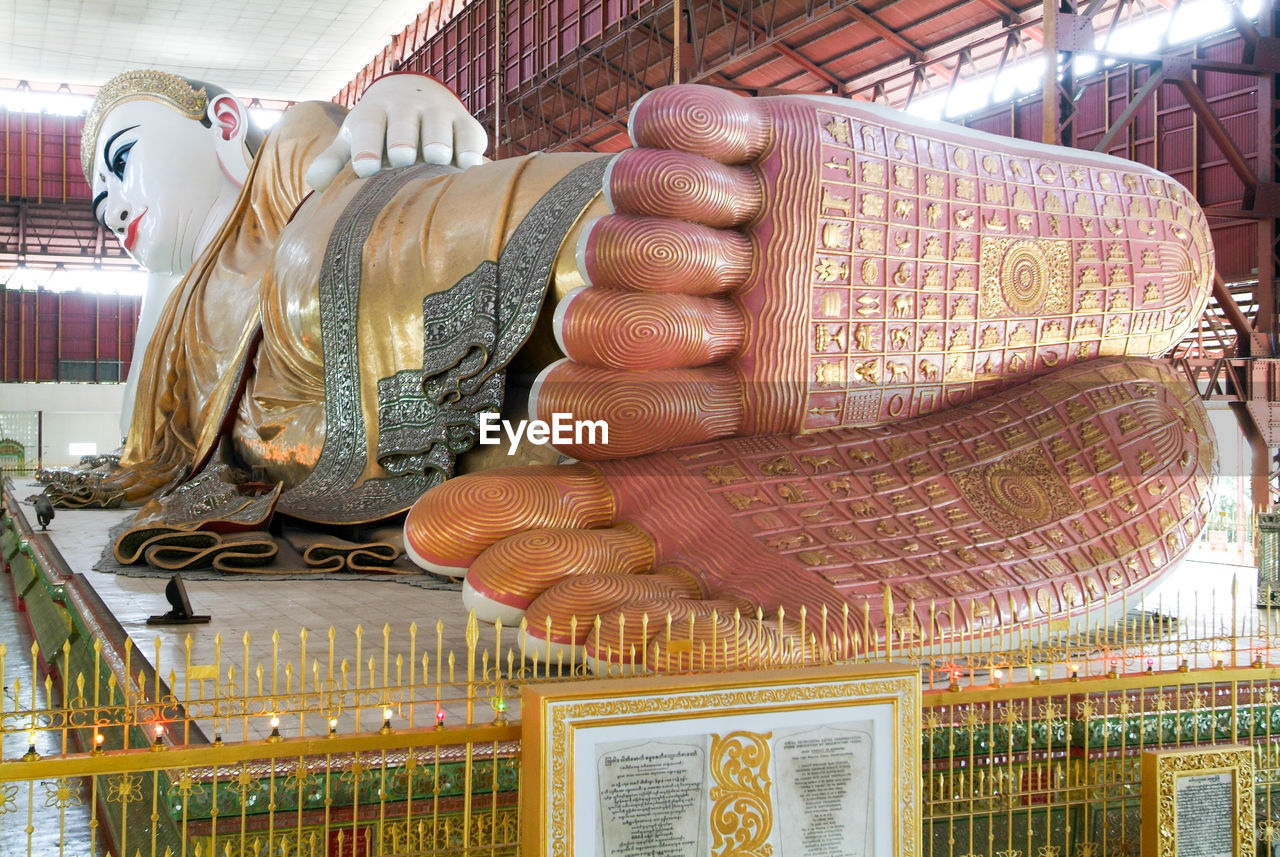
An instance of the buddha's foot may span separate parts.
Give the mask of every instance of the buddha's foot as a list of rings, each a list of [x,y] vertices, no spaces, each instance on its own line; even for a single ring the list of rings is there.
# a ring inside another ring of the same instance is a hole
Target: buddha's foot
[[[568,296],[556,312],[557,334],[568,359],[548,368],[536,392],[536,415],[549,422],[556,412],[609,423],[608,441],[561,446],[563,452],[587,460],[630,456],[723,436],[792,433],[913,418],[980,398],[1012,383],[1100,355],[1157,355],[1169,348],[1196,318],[1208,294],[1213,267],[1207,225],[1196,203],[1178,183],[1138,164],[1069,149],[1038,145],[922,121],[875,106],[819,97],[744,98],[708,87],[682,86],[655,91],[636,104],[630,123],[638,148],[619,155],[604,180],[613,213],[589,226],[579,246],[580,265],[590,286]]]
[[[1205,412],[1195,391],[1166,363],[1130,358],[1107,358],[1057,371],[960,408],[883,427],[722,440],[623,461],[493,471],[454,479],[428,492],[409,513],[405,532],[408,552],[423,567],[465,575],[464,600],[481,618],[510,625],[525,617],[530,637],[558,646],[585,646],[587,657],[662,666],[673,645],[727,664],[766,662],[797,647],[787,639],[798,629],[774,621],[780,607],[793,623],[804,617],[807,644],[850,654],[872,643],[890,621],[896,640],[927,646],[962,629],[970,637],[1050,618],[1079,618],[1141,591],[1186,553],[1203,524],[1214,452]]]

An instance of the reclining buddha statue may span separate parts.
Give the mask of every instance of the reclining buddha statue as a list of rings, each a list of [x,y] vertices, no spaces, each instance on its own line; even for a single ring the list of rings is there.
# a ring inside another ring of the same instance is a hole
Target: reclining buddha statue
[[[140,263],[187,270],[161,312],[142,364],[121,470],[67,493],[67,502],[152,504],[213,462],[231,463],[279,487],[277,513],[320,525],[405,519],[405,549],[421,567],[465,578],[463,599],[484,620],[527,621],[548,648],[586,646],[589,657],[654,662],[661,615],[716,643],[717,664],[784,648],[794,633],[851,646],[850,611],[924,639],[956,626],[987,629],[1074,611],[1082,615],[1140,591],[1185,554],[1204,521],[1214,445],[1199,398],[1159,357],[1197,320],[1214,272],[1209,230],[1195,199],[1176,182],[1142,165],[1096,154],[1001,138],[844,99],[798,96],[751,99],[705,86],[673,86],[646,94],[631,110],[632,148],[618,155],[547,153],[483,162],[484,135],[437,83],[409,74],[378,81],[349,115],[331,103],[293,106],[259,145],[235,99],[213,87],[153,71],[123,75],[104,87],[85,126],[84,160],[98,215]],[[591,421],[608,431],[518,447],[477,446],[486,414],[508,419]],[[743,620],[782,609],[790,625]]]

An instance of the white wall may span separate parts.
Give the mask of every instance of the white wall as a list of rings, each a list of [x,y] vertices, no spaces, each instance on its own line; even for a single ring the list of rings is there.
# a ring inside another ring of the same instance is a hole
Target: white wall
[[[1223,403],[1212,402],[1207,404],[1211,427],[1214,431],[1218,456],[1219,475],[1225,477],[1241,477],[1246,479],[1251,478],[1252,452],[1248,443],[1231,408]]]
[[[22,422],[19,415],[40,413],[42,417],[43,466],[48,467],[70,466],[78,463],[79,455],[71,455],[68,450],[70,443],[96,443],[98,453],[112,452],[121,445],[120,412],[125,388],[123,384],[28,383],[24,384],[0,384],[0,412],[6,412],[6,421]],[[36,457],[32,449],[28,454],[29,465],[35,467]],[[15,437],[21,442],[30,443],[25,437]]]

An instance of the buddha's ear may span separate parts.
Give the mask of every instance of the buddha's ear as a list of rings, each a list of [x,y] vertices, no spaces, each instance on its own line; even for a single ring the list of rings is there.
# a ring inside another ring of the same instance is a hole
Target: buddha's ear
[[[234,96],[223,93],[210,100],[206,113],[212,131],[215,135],[215,151],[224,173],[239,186],[244,185],[253,156],[248,145],[249,118],[246,110]]]
[[[207,115],[212,127],[217,130],[222,140],[227,141],[234,140],[245,132],[247,125],[247,120],[244,108],[235,97],[228,94],[221,94],[212,99],[207,109]]]

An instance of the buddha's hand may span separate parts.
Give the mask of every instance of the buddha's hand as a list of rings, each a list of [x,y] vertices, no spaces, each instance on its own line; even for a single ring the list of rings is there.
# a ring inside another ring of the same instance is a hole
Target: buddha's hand
[[[1177,182],[1135,163],[935,124],[871,105],[824,97],[745,98],[705,86],[677,86],[651,92],[635,106],[629,124],[636,147],[617,156],[604,180],[612,213],[583,228],[578,261],[588,286],[568,295],[555,312],[556,335],[568,359],[549,366],[535,389],[536,416],[549,423],[558,415],[608,423],[608,442],[556,444],[562,451],[583,461],[625,457],[729,435],[788,433],[891,423],[977,400],[1020,380],[1108,354],[1161,354],[1195,321],[1207,296],[1213,269],[1208,227],[1196,203]]]
[[[306,173],[307,183],[318,190],[324,189],[349,162],[358,176],[367,177],[386,167],[408,166],[418,162],[443,165],[452,164],[464,168],[481,163],[488,141],[486,132],[451,91],[434,79],[425,75],[403,73],[386,76],[374,82],[347,115],[333,143],[317,157]]]

